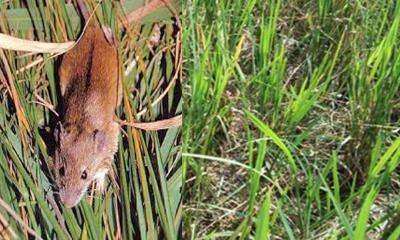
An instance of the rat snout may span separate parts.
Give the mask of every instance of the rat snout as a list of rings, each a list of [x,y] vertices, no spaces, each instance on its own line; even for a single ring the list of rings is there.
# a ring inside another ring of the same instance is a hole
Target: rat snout
[[[71,190],[65,189],[59,192],[61,193],[59,194],[61,202],[68,208],[71,208],[77,205],[81,199],[83,194],[84,194],[84,191],[78,190]]]

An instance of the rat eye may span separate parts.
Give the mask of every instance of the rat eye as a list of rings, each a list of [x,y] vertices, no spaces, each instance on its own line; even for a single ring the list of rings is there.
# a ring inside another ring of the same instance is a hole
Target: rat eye
[[[65,174],[65,169],[63,165],[59,170],[59,174],[62,176],[66,175]]]
[[[86,170],[84,171],[83,171],[81,175],[81,179],[85,179],[83,180],[87,179],[87,174]]]

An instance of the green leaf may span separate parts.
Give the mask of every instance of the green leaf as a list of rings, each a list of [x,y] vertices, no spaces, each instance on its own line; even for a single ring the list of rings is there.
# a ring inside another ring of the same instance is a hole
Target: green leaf
[[[354,239],[365,239],[366,232],[367,226],[368,218],[370,214],[371,207],[378,193],[378,189],[374,186],[373,186],[365,199],[363,204],[357,221],[356,228],[354,234]]]
[[[270,221],[269,212],[271,204],[271,189],[269,189],[267,193],[263,204],[257,218],[256,227],[255,239],[258,240],[264,240],[269,239],[270,229],[269,224],[270,226]]]
[[[285,145],[281,139],[279,138],[277,134],[264,123],[254,115],[251,113],[247,111],[245,111],[246,116],[254,123],[259,130],[263,132],[266,136],[271,138],[274,143],[282,150],[287,157],[292,170],[295,174],[297,171],[297,167],[293,157],[290,151]]]

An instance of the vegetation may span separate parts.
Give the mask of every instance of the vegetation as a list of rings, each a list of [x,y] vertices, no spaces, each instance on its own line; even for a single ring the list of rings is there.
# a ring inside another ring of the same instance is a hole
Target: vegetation
[[[116,178],[114,183],[109,182],[104,195],[92,192],[87,194],[77,207],[69,210],[59,203],[54,182],[51,176],[52,134],[57,118],[58,95],[57,70],[58,57],[53,54],[30,54],[25,52],[0,49],[0,143],[0,238],[11,239],[21,238],[66,239],[159,239],[174,239],[178,237],[181,215],[181,173],[180,127],[159,131],[145,131],[122,125],[118,151],[113,166]],[[171,9],[164,6],[134,24],[122,26],[117,25],[120,17],[142,6],[146,1],[136,0],[132,1],[91,1],[91,9],[97,8],[95,18],[112,27],[117,37],[123,76],[123,102],[117,110],[118,118],[128,121],[150,122],[175,116],[181,112],[181,103],[179,74],[180,44],[178,40],[181,33],[177,19]],[[0,32],[19,38],[44,42],[58,42],[75,41],[80,36],[82,28],[78,13],[72,5],[58,0],[0,1]]]
[[[184,107],[183,158],[185,189],[184,239],[400,239],[400,194],[399,190],[400,136],[400,2],[391,0],[375,1],[362,0],[350,1],[337,1],[227,0],[211,1],[189,0],[183,8],[183,47],[187,80],[184,88],[185,102]]]

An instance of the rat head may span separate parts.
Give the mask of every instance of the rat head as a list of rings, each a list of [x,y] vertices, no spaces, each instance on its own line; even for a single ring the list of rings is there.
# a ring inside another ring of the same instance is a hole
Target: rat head
[[[71,126],[65,127],[59,123],[55,131],[55,136],[57,144],[54,168],[54,173],[59,190],[60,199],[64,203],[66,207],[73,207],[78,203],[92,182],[95,181],[99,184],[102,184],[107,173],[111,167],[112,156],[107,152],[107,138],[106,133],[102,130],[97,129],[90,131],[87,129],[80,129],[75,126]]]

